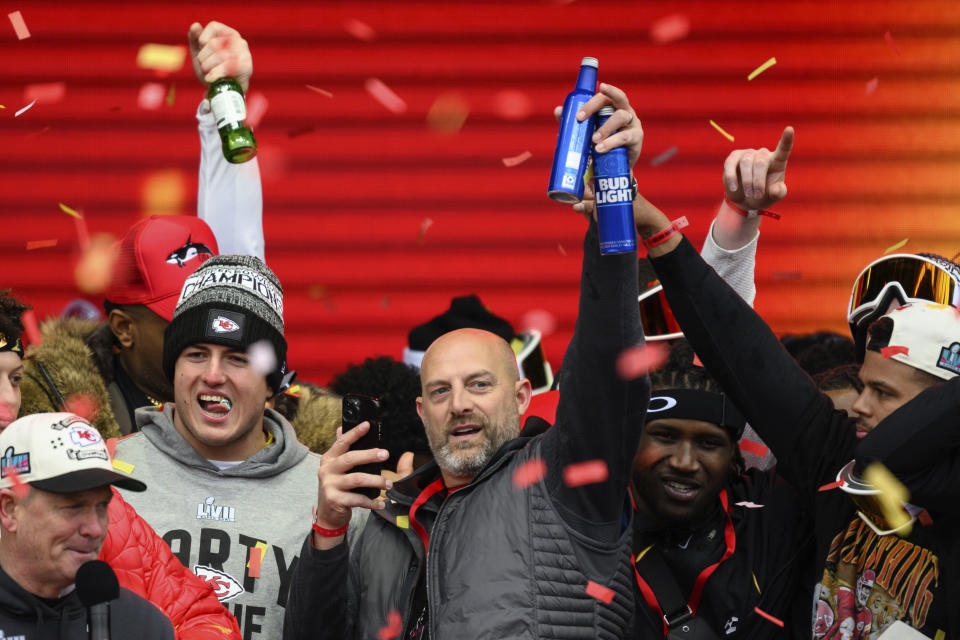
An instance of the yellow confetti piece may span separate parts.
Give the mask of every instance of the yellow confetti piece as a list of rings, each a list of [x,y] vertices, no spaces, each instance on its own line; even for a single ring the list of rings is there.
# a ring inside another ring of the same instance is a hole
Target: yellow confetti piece
[[[592,186],[592,183],[594,175],[593,166],[592,162],[588,164],[588,165],[584,174],[583,181],[585,187]]]
[[[772,57],[758,67],[748,75],[747,80],[751,81],[766,70],[777,63],[776,57]]]
[[[267,549],[268,549],[269,545],[259,540],[254,547],[251,553],[251,560],[247,561],[246,568],[250,569],[250,563],[252,559],[253,552],[259,551],[261,562],[265,558]]]
[[[637,561],[641,560],[650,549],[652,549],[653,545],[650,545],[641,551],[636,557],[636,561]]]
[[[148,69],[171,72],[175,72],[181,69],[185,61],[186,55],[186,47],[178,45],[173,46],[151,43],[140,46],[136,62],[138,67]]]
[[[118,471],[130,475],[134,471],[135,465],[116,459],[112,459],[112,467]]]
[[[935,635],[935,636],[934,640],[945,640],[946,636],[945,632],[942,630],[938,629]]]
[[[409,520],[408,516],[397,516],[396,521],[396,526],[400,528],[409,529]]]
[[[884,465],[875,461],[864,470],[864,480],[880,492],[878,498],[884,517],[893,529],[897,529],[897,534],[903,536],[909,535],[912,528],[909,526],[911,519],[903,506],[909,499],[909,491]]]
[[[897,250],[905,246],[910,238],[906,238],[901,241],[887,248],[884,252],[884,254],[888,254]]]
[[[709,122],[711,126],[715,128],[718,132],[730,141],[732,142],[736,139],[720,127],[717,123],[711,120]]]
[[[73,217],[78,219],[82,219],[82,215],[73,209],[62,203],[59,203],[59,206],[63,212]]]
[[[758,594],[762,594],[762,592],[758,584],[755,574],[752,574],[754,584],[758,592]]]

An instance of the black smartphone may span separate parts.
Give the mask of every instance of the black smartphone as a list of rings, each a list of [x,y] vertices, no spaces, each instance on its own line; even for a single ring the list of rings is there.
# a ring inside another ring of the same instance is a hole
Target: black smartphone
[[[352,446],[351,450],[363,450],[381,448],[381,437],[380,404],[378,398],[357,394],[345,394],[342,400],[342,429],[344,434],[364,421],[370,421],[370,430]],[[356,466],[350,472],[357,472],[380,475],[382,463],[377,462]],[[380,494],[380,489],[365,487],[361,487],[351,490],[373,499],[377,498]]]

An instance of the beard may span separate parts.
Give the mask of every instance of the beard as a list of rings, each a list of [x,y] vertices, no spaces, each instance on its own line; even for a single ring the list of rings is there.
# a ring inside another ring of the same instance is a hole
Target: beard
[[[462,418],[451,420],[443,431],[436,435],[424,417],[429,446],[438,465],[443,470],[458,476],[474,476],[479,473],[503,444],[519,434],[519,412],[514,405],[506,417],[507,424],[494,424],[484,416],[474,415],[467,419]],[[482,427],[482,441],[478,443],[468,442],[452,443],[448,434],[459,425],[472,423]],[[510,424],[515,425],[511,430]]]

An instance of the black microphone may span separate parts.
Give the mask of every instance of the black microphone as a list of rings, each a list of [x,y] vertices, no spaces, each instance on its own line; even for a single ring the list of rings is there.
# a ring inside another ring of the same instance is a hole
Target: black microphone
[[[99,560],[92,560],[81,566],[77,573],[75,582],[77,594],[83,605],[88,608],[88,627],[90,640],[110,640],[111,636],[110,627],[110,608],[109,601],[114,600],[119,597],[119,584],[115,573],[107,563]]]

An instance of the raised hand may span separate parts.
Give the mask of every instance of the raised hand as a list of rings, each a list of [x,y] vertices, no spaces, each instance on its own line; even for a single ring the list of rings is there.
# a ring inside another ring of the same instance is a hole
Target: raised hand
[[[208,85],[223,77],[235,77],[246,94],[253,71],[252,58],[247,41],[234,29],[217,21],[211,21],[205,26],[195,22],[189,27],[188,38],[193,66],[197,79],[203,84]]]
[[[794,138],[794,129],[788,126],[784,130],[776,148],[772,153],[768,148],[735,150],[729,154],[724,163],[723,180],[727,199],[743,209],[752,210],[766,210],[787,196],[787,187],[784,180],[787,162],[792,149]]]

